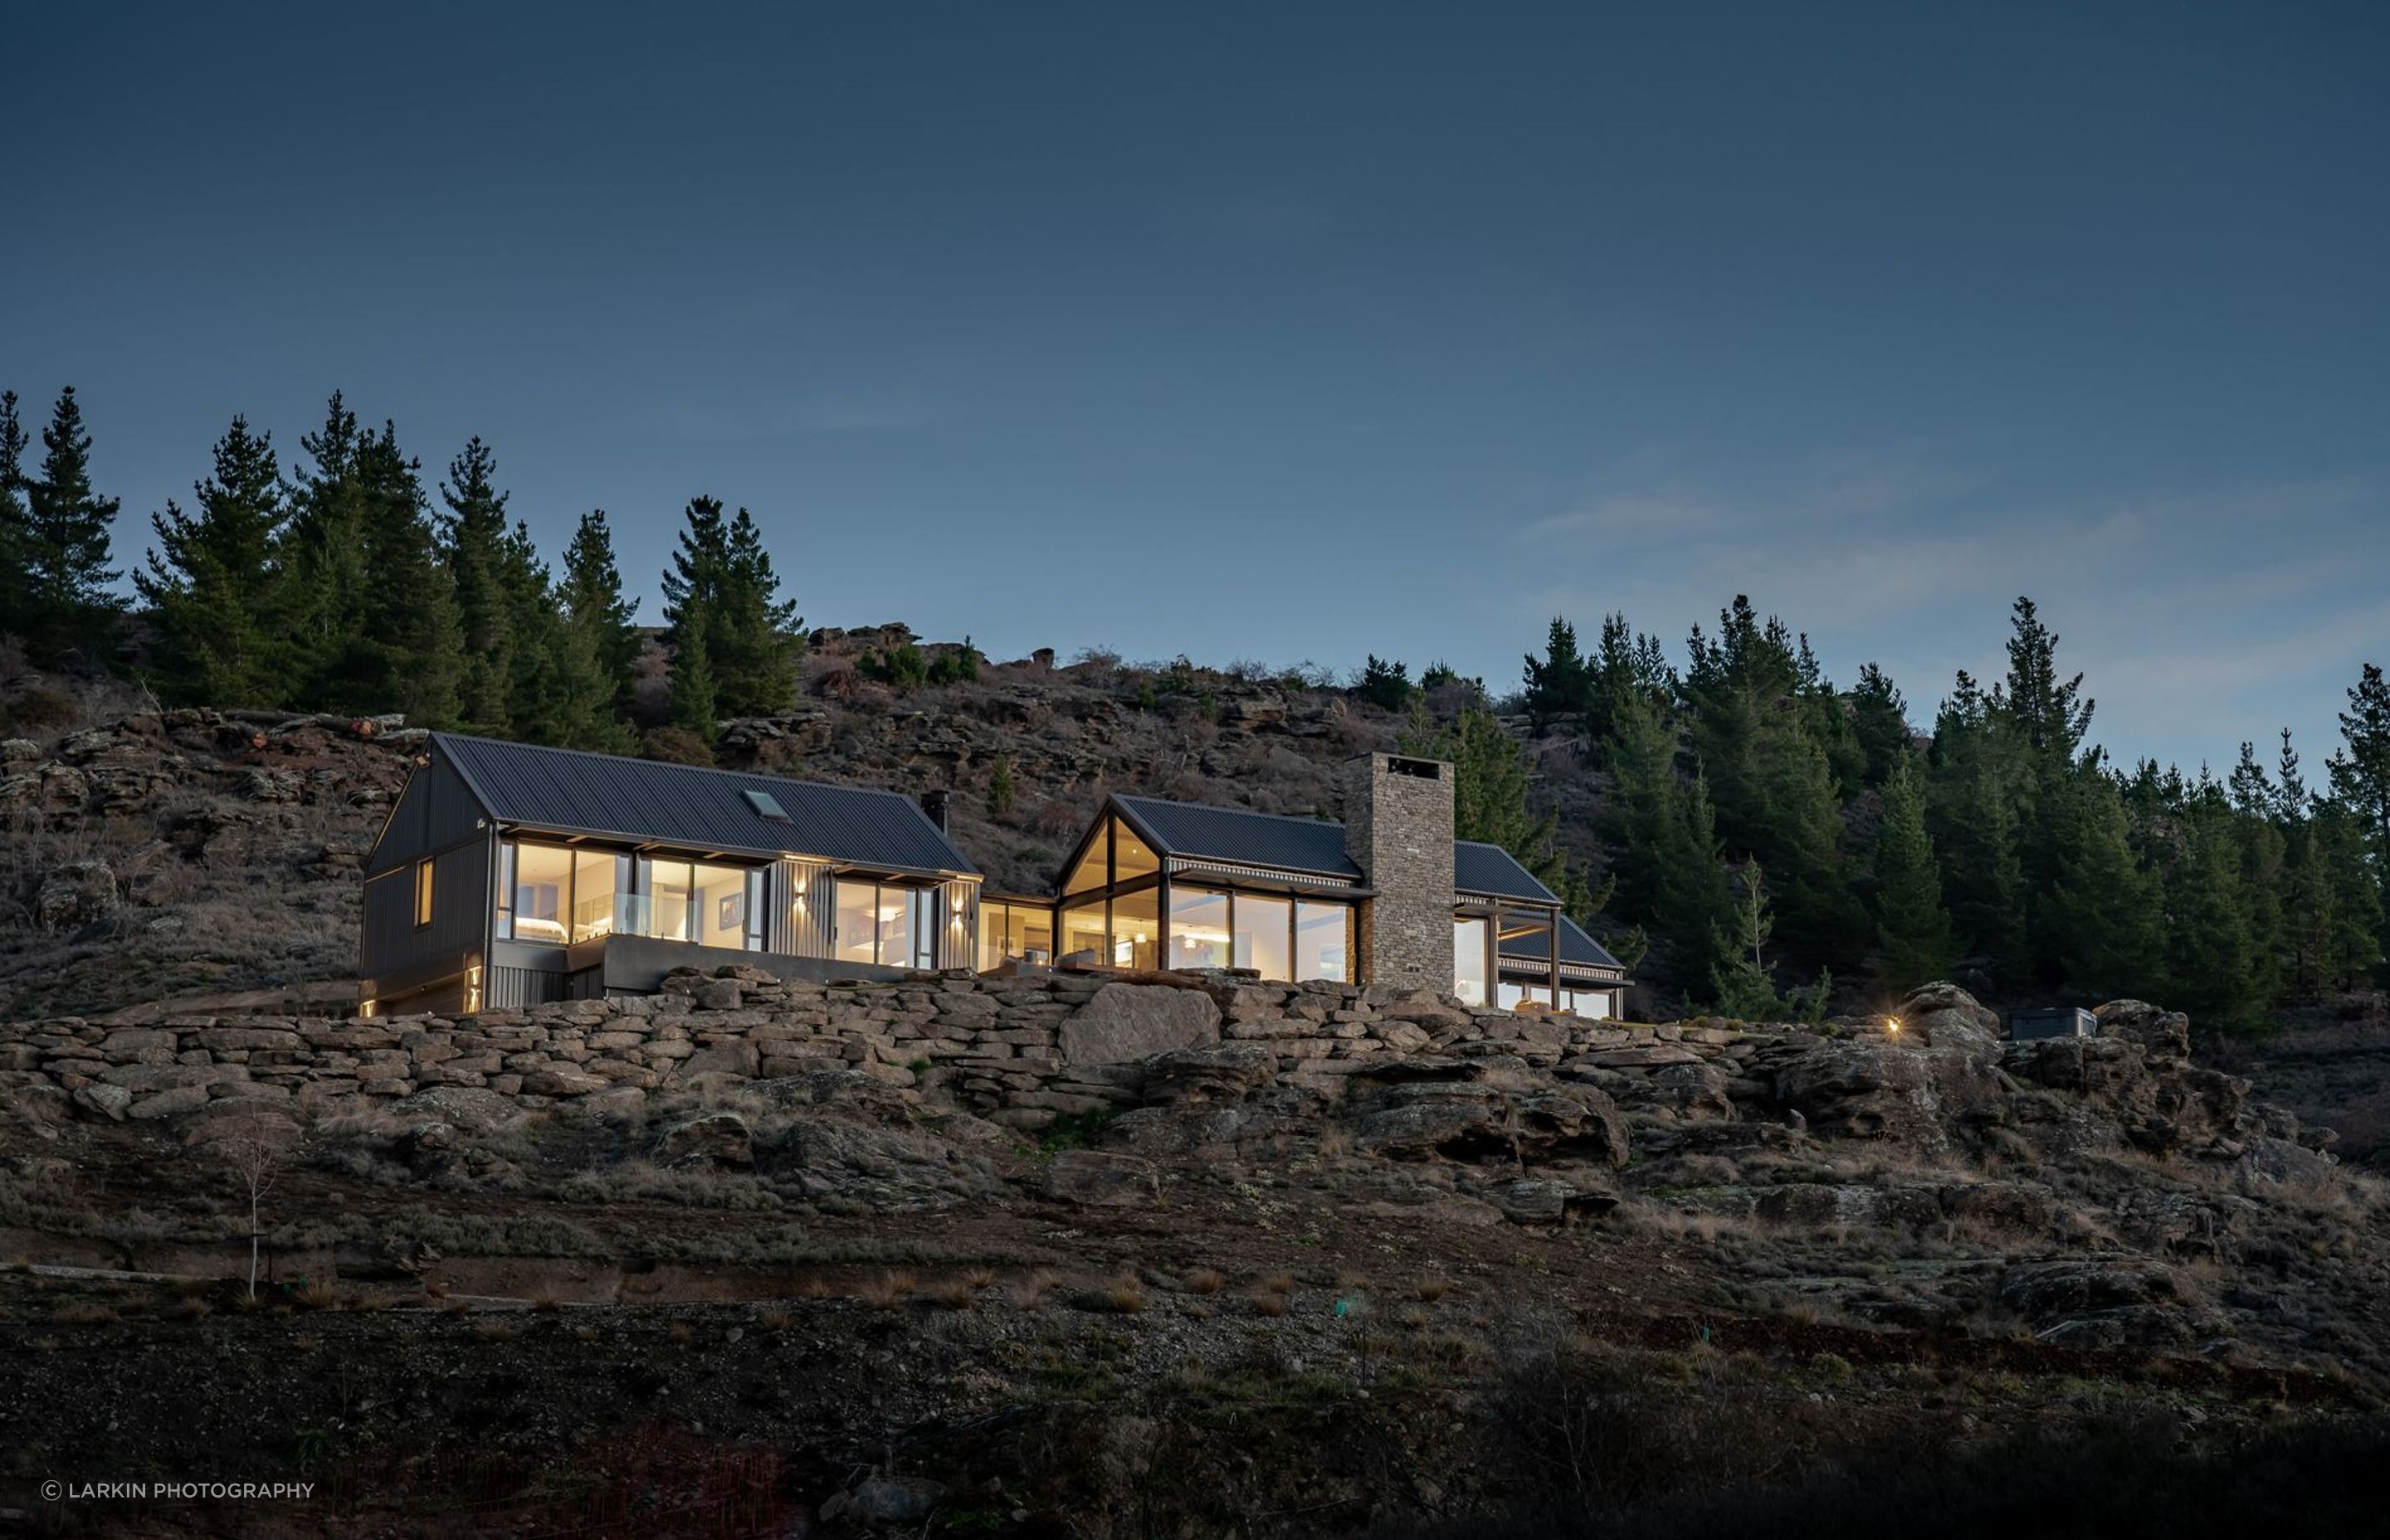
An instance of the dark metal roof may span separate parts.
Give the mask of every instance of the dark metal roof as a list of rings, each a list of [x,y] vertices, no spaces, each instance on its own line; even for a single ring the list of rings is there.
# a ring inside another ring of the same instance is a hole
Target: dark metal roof
[[[1506,850],[1496,844],[1474,841],[1455,841],[1455,887],[1459,892],[1515,899],[1544,905],[1557,905],[1561,901]]]
[[[1238,865],[1272,867],[1335,876],[1358,884],[1363,874],[1345,853],[1343,827],[1338,823],[1117,794],[1114,800],[1134,825],[1163,854]]]
[[[805,855],[869,867],[930,872],[976,873],[975,865],[907,798],[889,791],[829,785],[439,733],[430,741],[456,768],[494,820],[541,828],[662,843],[683,848]],[[766,793],[788,815],[785,819],[766,818],[742,793]]]
[[[1624,970],[1623,967],[1613,956],[1573,920],[1563,916],[1561,921],[1560,949],[1562,964]],[[1548,956],[1539,950],[1504,951],[1505,958],[1548,963]],[[1528,945],[1523,939],[1521,946]]]

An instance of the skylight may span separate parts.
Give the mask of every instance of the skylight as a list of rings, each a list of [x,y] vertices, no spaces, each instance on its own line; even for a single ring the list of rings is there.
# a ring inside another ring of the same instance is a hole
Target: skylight
[[[771,793],[747,788],[741,794],[754,812],[760,816],[768,820],[789,822],[789,815]]]

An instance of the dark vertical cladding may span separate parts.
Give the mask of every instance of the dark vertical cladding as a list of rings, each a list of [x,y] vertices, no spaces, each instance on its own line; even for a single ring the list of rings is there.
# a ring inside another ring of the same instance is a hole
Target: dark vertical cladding
[[[471,838],[482,827],[485,815],[476,797],[443,754],[428,751],[411,775],[370,857],[366,874],[375,876],[408,864],[420,855],[439,852]]]
[[[485,834],[430,856],[432,883],[430,924],[416,924],[417,861],[412,861],[368,877],[364,889],[363,976],[375,998],[406,990],[456,972],[484,955],[491,912],[491,838]]]

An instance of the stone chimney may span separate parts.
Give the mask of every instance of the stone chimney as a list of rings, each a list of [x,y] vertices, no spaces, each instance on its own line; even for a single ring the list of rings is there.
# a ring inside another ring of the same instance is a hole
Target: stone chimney
[[[1377,895],[1364,903],[1358,925],[1358,981],[1368,985],[1451,991],[1454,980],[1454,768],[1449,763],[1376,752],[1347,763],[1344,785],[1345,849]]]
[[[943,832],[948,828],[950,793],[944,789],[933,789],[923,793],[919,800],[922,810],[933,825]]]

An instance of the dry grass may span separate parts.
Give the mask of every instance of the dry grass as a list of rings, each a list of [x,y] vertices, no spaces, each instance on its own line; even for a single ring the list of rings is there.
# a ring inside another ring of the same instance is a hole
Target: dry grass
[[[1108,1308],[1117,1313],[1134,1314],[1145,1309],[1146,1298],[1141,1282],[1133,1276],[1124,1275],[1111,1282],[1100,1296]]]
[[[1038,1271],[1026,1276],[1016,1284],[1013,1292],[1014,1303],[1022,1309],[1034,1309],[1042,1306],[1060,1280],[1050,1272]]]
[[[476,1339],[486,1343],[497,1343],[512,1341],[515,1335],[515,1328],[509,1322],[495,1319],[484,1319],[474,1326],[473,1332]]]
[[[309,1310],[335,1310],[340,1303],[337,1288],[330,1280],[311,1278],[303,1287],[293,1291],[290,1297],[295,1303]]]
[[[1318,1152],[1323,1158],[1337,1159],[1350,1154],[1354,1147],[1353,1135],[1341,1124],[1330,1123],[1323,1128],[1317,1142]]]
[[[544,1313],[555,1313],[560,1311],[566,1302],[560,1293],[551,1289],[543,1288],[533,1295],[530,1302],[532,1309]]]
[[[196,1320],[204,1318],[212,1313],[212,1307],[207,1300],[197,1295],[186,1295],[177,1301],[170,1313],[177,1318]]]
[[[1209,1268],[1201,1268],[1188,1275],[1184,1284],[1188,1291],[1195,1294],[1207,1296],[1217,1293],[1226,1284],[1225,1276],[1216,1270]]]
[[[1289,1275],[1278,1274],[1263,1279],[1258,1287],[1262,1292],[1282,1296],[1291,1295],[1297,1287],[1296,1280]]]
[[[758,1328],[767,1333],[777,1334],[788,1328],[793,1322],[794,1317],[791,1312],[782,1306],[766,1306],[758,1311],[754,1318]]]
[[[860,1287],[857,1296],[864,1303],[876,1308],[888,1309],[903,1304],[917,1292],[917,1281],[910,1273],[889,1272],[868,1280]]]
[[[695,1329],[687,1320],[675,1320],[667,1327],[666,1338],[676,1346],[688,1346],[695,1339]]]
[[[1451,1278],[1439,1272],[1433,1272],[1421,1276],[1414,1287],[1415,1297],[1424,1303],[1433,1303],[1441,1301],[1448,1295],[1452,1287]]]
[[[1272,1318],[1285,1316],[1291,1308],[1291,1300],[1287,1294],[1265,1290],[1256,1293],[1252,1299],[1255,1315]]]
[[[962,1281],[974,1290],[985,1290],[994,1286],[997,1281],[997,1275],[991,1269],[983,1267],[967,1269],[960,1275]]]
[[[834,1297],[836,1291],[828,1279],[816,1275],[806,1277],[799,1286],[795,1295],[800,1299],[809,1301],[818,1301]]]
[[[73,1300],[61,1303],[52,1311],[50,1319],[57,1324],[96,1324],[119,1320],[118,1311],[105,1304],[89,1301]]]
[[[960,1311],[973,1308],[978,1293],[967,1278],[955,1277],[938,1281],[922,1291],[920,1297],[939,1308]]]

